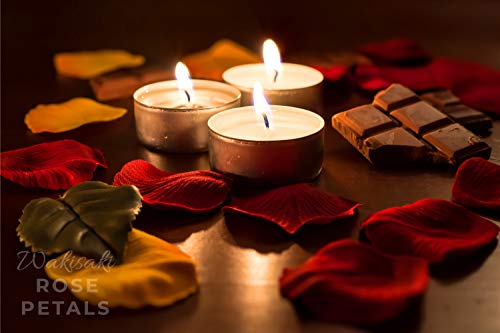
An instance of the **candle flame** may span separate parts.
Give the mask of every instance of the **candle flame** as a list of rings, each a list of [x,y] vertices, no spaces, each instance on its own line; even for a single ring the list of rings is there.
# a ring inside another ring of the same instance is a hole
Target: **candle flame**
[[[181,62],[177,62],[175,70],[175,75],[177,80],[177,84],[179,91],[182,96],[181,98],[188,101],[186,103],[190,103],[193,101],[194,93],[193,85],[190,76],[189,69]]]
[[[271,124],[270,123],[271,109],[264,95],[264,91],[262,85],[258,82],[254,83],[253,95],[254,109],[260,121],[260,117],[262,117],[264,121],[265,128],[270,128]]]
[[[273,77],[273,82],[275,82],[283,71],[283,67],[281,62],[281,58],[279,50],[275,42],[271,39],[267,39],[263,45],[263,57],[267,73]]]

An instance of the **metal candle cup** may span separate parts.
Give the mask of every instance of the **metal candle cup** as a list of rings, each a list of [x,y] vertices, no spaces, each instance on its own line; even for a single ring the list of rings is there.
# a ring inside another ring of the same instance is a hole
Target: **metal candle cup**
[[[179,96],[177,81],[173,80],[154,83],[140,88],[134,93],[134,111],[137,135],[140,142],[146,146],[153,149],[167,152],[184,153],[190,153],[208,151],[208,131],[207,122],[211,116],[225,110],[239,106],[241,94],[238,90],[231,86],[223,83],[205,80],[192,80],[196,98],[190,103],[183,104]]]
[[[236,66],[226,70],[223,74],[224,81],[232,85],[240,90],[242,94],[241,105],[252,105],[252,91],[254,82],[258,81],[264,86],[264,94],[269,103],[275,105],[285,105],[303,108],[310,110],[318,110],[321,100],[321,84],[323,80],[323,75],[315,69],[307,66],[296,64],[282,63],[283,71],[281,75],[274,81],[274,77],[267,72],[264,64],[251,64]]]
[[[236,108],[222,112],[210,118],[208,123],[209,131],[209,158],[212,169],[219,172],[233,177],[237,180],[259,185],[279,185],[314,180],[320,173],[322,168],[324,145],[324,120],[316,114],[306,110],[293,107],[272,105],[271,128],[267,129],[261,119],[257,118],[253,106]]]

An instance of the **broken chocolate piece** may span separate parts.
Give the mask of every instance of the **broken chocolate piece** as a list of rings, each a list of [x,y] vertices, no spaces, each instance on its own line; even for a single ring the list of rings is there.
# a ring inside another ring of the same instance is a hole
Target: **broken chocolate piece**
[[[332,117],[332,126],[373,164],[380,165],[396,165],[407,164],[414,165],[420,163],[446,164],[457,165],[469,158],[478,156],[488,159],[491,153],[491,147],[460,124],[456,123],[446,115],[429,104],[418,99],[406,103],[404,107],[398,108],[388,114],[371,105],[364,105],[337,114]],[[411,94],[407,94],[398,101],[386,99],[388,108],[399,103]],[[446,108],[456,108],[449,113],[460,113],[462,104],[450,104]],[[397,91],[409,90],[406,88],[402,89],[398,86]],[[460,117],[466,119],[465,115]],[[467,110],[462,112],[467,114]]]
[[[441,90],[427,93],[421,95],[421,98],[432,104],[456,122],[464,126],[468,129],[476,133],[486,133],[492,126],[492,121],[490,117],[479,111],[460,103],[460,100],[448,90]]]
[[[362,153],[368,159],[374,164],[379,165],[395,165],[408,163],[409,161],[422,162],[426,160],[430,153],[430,148],[405,129],[400,127],[397,127],[370,137],[365,140]]]
[[[447,157],[451,164],[459,164],[470,157],[482,157],[486,159],[489,159],[491,152],[491,148],[477,136],[459,124],[455,123],[424,135],[423,138],[425,140],[435,147]]]
[[[387,89],[383,90],[376,94],[373,104],[383,110],[388,112],[416,102],[420,100],[420,99],[414,92],[400,84],[395,83],[388,87]]]
[[[408,128],[419,135],[442,127],[448,124],[452,123],[451,119],[441,112],[433,107],[425,101],[419,101],[419,102],[411,104],[405,107],[395,110],[390,113],[393,117],[400,121],[404,127]]]
[[[113,99],[130,97],[138,88],[151,83],[166,80],[172,78],[172,71],[162,67],[140,67],[120,70],[91,79],[90,84],[98,101],[105,101]]]

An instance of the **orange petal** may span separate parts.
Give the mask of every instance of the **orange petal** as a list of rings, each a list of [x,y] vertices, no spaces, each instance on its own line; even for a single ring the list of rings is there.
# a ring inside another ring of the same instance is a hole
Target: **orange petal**
[[[217,41],[209,49],[196,53],[187,56],[182,59],[189,69],[193,78],[198,78],[218,80],[222,80],[222,73],[227,69],[234,66],[243,64],[260,62],[262,61],[259,55],[248,49],[230,40],[225,39]]]
[[[106,307],[115,307],[138,308],[150,305],[158,307],[170,305],[188,296],[196,291],[198,284],[194,261],[176,246],[139,230],[133,229],[130,233],[122,264],[110,267],[105,265],[98,266],[95,261],[69,253],[64,254],[59,257],[48,262],[45,268],[47,275],[52,279],[64,280],[74,295],[81,300],[96,305],[107,302]]]
[[[27,113],[25,117],[25,122],[29,129],[34,133],[47,132],[58,133],[74,129],[86,124],[94,122],[110,121],[119,118],[124,115],[127,111],[126,109],[114,107],[99,103],[90,99],[81,97],[72,99],[66,102],[59,104],[38,105]]]
[[[97,51],[86,51],[67,53],[59,53],[54,56],[54,62],[56,70],[59,74],[67,76],[85,79],[91,78],[99,75],[108,72],[121,68],[126,68],[140,66],[146,61],[143,55],[135,55],[123,50],[99,50]]]

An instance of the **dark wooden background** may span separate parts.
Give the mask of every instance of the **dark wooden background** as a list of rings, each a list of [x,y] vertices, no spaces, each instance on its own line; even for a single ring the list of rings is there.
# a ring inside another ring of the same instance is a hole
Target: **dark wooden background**
[[[15,231],[22,209],[28,201],[41,196],[58,196],[60,192],[26,189],[1,179],[2,299],[2,332],[9,332],[295,332],[482,332],[500,332],[500,252],[495,244],[456,265],[432,268],[433,278],[425,297],[392,322],[376,327],[355,327],[322,323],[295,309],[290,302],[280,296],[277,282],[283,268],[298,265],[328,242],[345,237],[357,237],[357,227],[369,214],[387,207],[404,204],[428,197],[449,199],[455,170],[444,168],[390,171],[373,168],[331,128],[327,125],[325,169],[317,183],[321,188],[363,203],[357,217],[327,226],[307,226],[292,238],[272,225],[225,218],[218,214],[200,217],[166,214],[144,209],[135,226],[181,246],[198,261],[201,284],[200,292],[172,307],[158,309],[148,308],[136,311],[113,309],[107,317],[21,315],[22,300],[36,301],[74,300],[71,294],[35,294],[35,278],[45,276],[42,270],[17,271],[17,252],[23,250],[17,239]],[[434,54],[462,58],[500,69],[500,1],[488,1],[312,1],[293,2],[275,1],[159,1],[147,0],[29,1],[3,0],[2,5],[2,72],[1,127],[2,151],[63,138],[72,138],[102,150],[110,167],[97,173],[96,178],[108,182],[124,163],[135,158],[143,158],[166,170],[183,171],[209,167],[206,155],[162,155],[140,147],[135,138],[131,99],[112,102],[131,111],[123,118],[110,123],[90,125],[66,133],[34,135],[28,132],[23,122],[24,113],[39,103],[60,102],[76,96],[93,96],[87,82],[57,77],[52,66],[52,57],[55,52],[105,48],[122,48],[146,55],[149,62],[161,62],[170,67],[183,54],[206,48],[219,38],[230,38],[258,51],[263,40],[268,37],[275,37],[285,56],[304,51],[338,51],[349,50],[364,42],[400,36],[419,40]],[[326,85],[323,114],[327,120],[337,111],[369,101],[344,85]],[[492,135],[485,140],[493,147],[492,161],[500,163],[500,123],[497,119]]]

